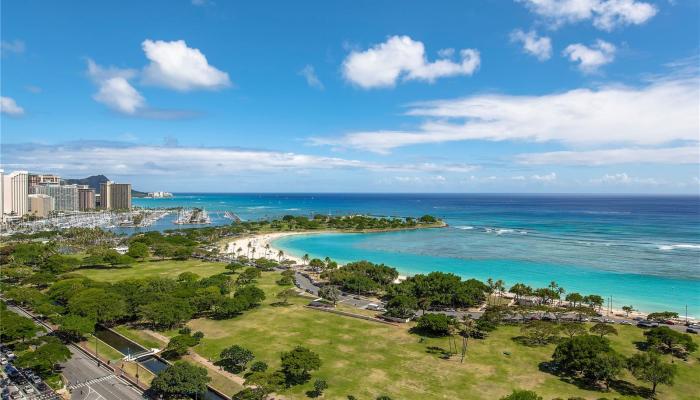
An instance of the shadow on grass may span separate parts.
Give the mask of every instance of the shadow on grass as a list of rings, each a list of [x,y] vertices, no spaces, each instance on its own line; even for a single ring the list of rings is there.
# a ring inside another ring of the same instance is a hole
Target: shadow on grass
[[[95,264],[97,265],[83,265],[76,269],[76,271],[78,270],[82,270],[86,269],[91,270],[106,270],[125,269],[129,269],[133,267],[133,264],[113,265]]]
[[[542,347],[547,345],[551,343],[555,343],[556,341],[549,340],[545,341],[534,340],[531,338],[524,336],[516,336],[511,338],[512,341],[518,344],[529,347]]]
[[[292,303],[286,302],[288,303],[282,302],[276,302],[268,304],[273,307],[287,307],[293,305]]]
[[[576,386],[580,389],[594,391],[602,393],[610,393],[605,388],[594,382],[584,379],[580,377],[572,376],[558,368],[557,364],[553,362],[542,362],[538,364],[538,369],[542,372],[558,377],[560,381]],[[610,388],[625,396],[638,396],[644,398],[651,398],[651,390],[641,386],[637,386],[629,382],[622,380],[615,380],[610,382]]]
[[[426,353],[436,355],[440,358],[446,360],[452,357],[452,353],[445,349],[441,347],[437,346],[428,346],[426,349]]]

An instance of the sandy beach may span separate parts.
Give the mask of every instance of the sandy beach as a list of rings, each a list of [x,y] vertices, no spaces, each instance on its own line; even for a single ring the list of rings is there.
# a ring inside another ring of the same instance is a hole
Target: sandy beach
[[[308,231],[306,232],[280,232],[268,233],[246,236],[230,241],[225,245],[224,252],[231,254],[250,255],[256,257],[264,257],[277,260],[278,256],[279,248],[274,247],[273,242],[277,239],[288,236],[303,235],[311,235],[329,233],[333,233],[336,231]],[[613,308],[611,314],[604,308],[602,313],[606,316],[614,316],[623,317],[627,314],[622,310],[617,308]],[[298,264],[303,264],[303,260],[299,257],[285,253],[282,260],[291,260]],[[636,317],[646,317],[646,313],[635,310],[629,314],[629,319]],[[406,279],[407,275],[399,275],[398,282]],[[240,252],[236,251],[241,248]],[[250,243],[250,251],[248,246]]]
[[[264,257],[277,260],[280,249],[274,247],[271,243],[275,240],[287,236],[329,233],[329,231],[316,231],[312,232],[278,232],[253,235],[239,238],[235,240],[228,242],[224,250],[226,253],[230,253],[245,255],[249,255],[249,244],[250,246],[250,254],[256,257]],[[282,259],[291,260],[299,264],[303,263],[302,258],[285,253]],[[240,249],[243,251],[238,251]]]

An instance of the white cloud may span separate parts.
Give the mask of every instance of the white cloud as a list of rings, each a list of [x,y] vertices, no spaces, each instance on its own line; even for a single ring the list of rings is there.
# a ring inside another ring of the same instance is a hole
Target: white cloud
[[[624,25],[640,25],[652,18],[658,11],[654,5],[646,2],[633,0],[517,0],[523,3],[533,12],[549,21],[555,27],[568,23],[574,23],[586,20],[592,20],[594,26],[599,29],[609,31]]]
[[[557,177],[556,173],[552,172],[551,173],[544,175],[538,175],[536,174],[532,176],[531,175],[531,179],[535,181],[548,182],[556,181]]]
[[[146,104],[142,95],[127,81],[136,75],[136,71],[131,69],[120,69],[113,67],[103,68],[90,59],[88,59],[88,75],[98,87],[98,92],[93,95],[93,99],[106,105],[113,110],[124,114],[133,115],[144,108]]]
[[[5,114],[12,116],[20,116],[24,114],[24,109],[16,104],[16,102],[13,98],[2,96],[0,99],[0,113]]]
[[[527,32],[518,29],[511,32],[511,41],[521,43],[525,52],[534,56],[541,61],[547,60],[551,57],[552,49],[551,39],[546,36],[538,36],[534,30]]]
[[[196,176],[200,174],[208,175],[235,174],[246,171],[261,172],[348,169],[369,171],[383,173],[413,173],[432,174],[438,176],[442,173],[464,172],[474,170],[479,167],[465,164],[402,163],[394,164],[369,162],[358,160],[285,152],[253,150],[232,148],[136,145],[132,143],[120,142],[85,143],[76,142],[63,145],[9,144],[2,147],[3,164],[7,168],[37,170],[47,170],[68,174],[78,174],[88,171],[100,171],[106,174],[129,175],[177,175]]]
[[[625,172],[622,173],[606,174],[599,178],[593,178],[589,180],[591,183],[602,184],[611,184],[615,185],[622,184],[626,185],[630,184],[634,184],[657,185],[661,183],[653,178],[643,178],[633,177],[629,175]]]
[[[442,100],[411,104],[408,115],[426,118],[418,129],[397,131],[388,130],[354,132],[335,138],[310,138],[311,143],[346,148],[353,148],[387,154],[394,148],[411,145],[472,140],[523,140],[537,142],[556,142],[571,146],[646,146],[659,145],[675,141],[697,142],[700,129],[700,111],[697,106],[700,95],[698,77],[690,78],[664,78],[637,88],[613,85],[592,89],[580,89],[538,96],[497,95],[481,94],[459,99]]]
[[[572,44],[566,47],[562,54],[573,62],[578,62],[578,67],[582,72],[587,74],[597,72],[600,67],[613,61],[615,56],[616,48],[613,44],[599,39],[593,45],[589,47],[580,43]]]
[[[322,90],[324,89],[324,85],[319,79],[316,74],[313,65],[308,64],[303,69],[299,71],[299,75],[303,76],[309,86]]]
[[[143,81],[148,84],[174,89],[180,91],[187,91],[200,89],[215,90],[227,87],[231,85],[228,74],[210,65],[206,57],[197,49],[188,47],[184,40],[180,40],[168,42],[159,40],[155,41],[146,39],[142,44],[145,55],[152,62],[143,69]]]
[[[21,40],[16,39],[12,41],[6,41],[4,40],[0,41],[0,53],[4,55],[8,53],[23,53],[26,49],[25,43]]]
[[[522,164],[539,165],[579,165],[592,166],[626,164],[667,164],[671,165],[694,164],[700,164],[700,146],[693,146],[658,148],[625,148],[583,151],[567,151],[521,154],[516,157],[517,161]]]
[[[474,49],[464,49],[459,52],[460,60],[452,60],[453,49],[444,49],[440,51],[441,57],[445,57],[432,62],[427,60],[423,43],[419,41],[415,41],[407,36],[391,36],[386,41],[364,51],[352,51],[345,60],[343,64],[343,74],[346,79],[354,84],[366,89],[396,86],[397,80],[416,80],[434,82],[437,78],[461,75],[472,75],[478,68],[480,64],[480,56],[478,51]]]

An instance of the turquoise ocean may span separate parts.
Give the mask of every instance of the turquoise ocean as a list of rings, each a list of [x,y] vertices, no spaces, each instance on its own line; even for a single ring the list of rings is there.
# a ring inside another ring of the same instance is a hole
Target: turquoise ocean
[[[503,279],[508,287],[518,281],[541,288],[553,280],[570,292],[593,293],[612,299],[614,309],[629,304],[642,311],[672,310],[684,315],[700,317],[700,196],[535,195],[513,194],[183,194],[167,199],[134,199],[135,205],[145,207],[203,207],[212,215],[214,224],[231,223],[222,216],[224,211],[231,211],[248,220],[279,217],[286,214],[302,215],[325,214],[339,215],[354,213],[402,217],[429,214],[442,218],[449,224],[448,228],[372,234],[328,234],[289,236],[277,240],[274,245],[289,254],[300,256],[307,253],[313,257],[330,257],[341,262],[346,262],[364,259],[393,266],[403,274],[425,273],[437,270],[454,273],[465,278]],[[149,229],[175,229],[172,216],[160,221]]]

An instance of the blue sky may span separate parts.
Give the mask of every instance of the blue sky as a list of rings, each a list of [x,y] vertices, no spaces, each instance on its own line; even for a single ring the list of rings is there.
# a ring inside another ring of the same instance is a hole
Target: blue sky
[[[700,148],[699,41],[699,10],[697,1],[636,0],[404,1],[305,1],[238,2],[197,0],[95,2],[2,1],[2,164],[5,170],[23,169],[79,177],[102,173],[115,180],[132,182],[137,189],[181,191],[547,192],[698,193]]]

